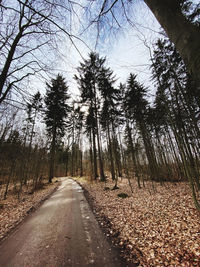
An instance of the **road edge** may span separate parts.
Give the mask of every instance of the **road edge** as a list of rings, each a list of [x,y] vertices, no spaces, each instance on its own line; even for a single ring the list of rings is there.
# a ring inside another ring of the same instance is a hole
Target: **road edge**
[[[10,229],[6,232],[5,236],[1,237],[0,240],[0,246],[19,226],[30,216],[48,199],[56,192],[61,183],[61,181],[58,181],[56,186],[51,192],[46,195],[33,205],[26,211],[25,215],[21,216],[18,221],[16,221]]]
[[[119,256],[126,265],[128,267],[134,267],[141,266],[136,255],[135,256],[133,260],[136,262],[132,262],[126,261],[128,260],[124,257],[125,253],[127,256],[127,254],[133,257],[132,253],[130,253],[130,249],[128,248],[128,244],[124,243],[121,247],[120,243],[119,232],[114,229],[113,228],[111,223],[108,217],[107,217],[101,212],[102,210],[101,208],[96,206],[93,198],[90,194],[88,190],[78,181],[72,178],[71,179],[73,180],[78,184],[80,185],[83,191],[85,197],[88,203],[90,208],[94,215],[98,223],[100,228],[106,237],[107,240],[111,247],[119,252]]]

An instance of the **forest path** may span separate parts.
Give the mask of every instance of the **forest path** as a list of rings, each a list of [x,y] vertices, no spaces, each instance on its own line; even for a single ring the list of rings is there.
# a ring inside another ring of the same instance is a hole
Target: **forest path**
[[[45,201],[37,211],[33,213],[0,245],[0,267],[8,267],[39,266],[57,267],[65,266],[69,267],[74,266],[116,267],[121,266],[125,266],[118,257],[117,251],[112,249],[101,231],[95,218],[84,196],[81,187],[75,181],[65,178],[61,178],[61,184],[58,189],[49,199]]]

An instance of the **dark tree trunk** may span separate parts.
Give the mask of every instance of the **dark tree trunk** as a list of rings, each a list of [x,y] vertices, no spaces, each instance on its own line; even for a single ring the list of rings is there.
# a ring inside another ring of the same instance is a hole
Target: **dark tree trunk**
[[[135,173],[135,175],[137,179],[138,188],[141,188],[140,179],[140,177],[137,164],[136,157],[134,149],[132,137],[131,132],[131,130],[127,122],[128,136],[128,138],[131,149],[131,153],[133,164],[134,169]]]
[[[99,161],[100,177],[101,181],[105,181],[106,179],[104,173],[103,163],[101,151],[100,139],[99,126],[98,117],[97,106],[96,91],[95,86],[94,84],[95,98],[95,117],[96,125],[97,141],[98,151]]]
[[[197,83],[200,90],[200,28],[190,23],[182,13],[178,3],[181,1],[175,0],[144,0],[166,32],[169,38],[175,45],[185,63],[193,78]]]
[[[75,156],[74,147],[74,142],[72,145],[71,161],[71,175],[73,178],[74,174],[74,154]]]
[[[66,153],[66,157],[65,170],[65,175],[68,176],[68,167],[69,160],[69,156],[68,152],[69,154],[68,149]]]
[[[97,155],[96,146],[96,142],[95,137],[96,139],[95,131],[93,128],[92,132],[93,150],[93,156],[94,170],[94,179],[96,180],[98,176],[97,167]]]
[[[90,146],[89,153],[90,159],[91,173],[91,181],[93,179],[94,175],[94,170],[93,157],[92,142],[92,135],[90,130],[89,136]]]
[[[108,147],[110,156],[111,171],[112,180],[115,180],[115,173],[114,166],[113,155],[112,146],[110,134],[109,123],[107,126],[108,137],[109,149]]]
[[[49,176],[49,183],[52,183],[52,180],[54,176],[54,172],[55,158],[55,150],[56,134],[56,128],[54,127],[53,135],[51,144],[50,157],[50,161]]]
[[[101,181],[105,181],[105,177],[104,172],[103,163],[101,151],[100,139],[98,125],[97,128],[97,140],[98,150],[99,160],[100,176]],[[98,124],[98,121],[97,122]]]
[[[80,177],[84,176],[83,175],[83,153],[81,149],[80,151]]]
[[[22,28],[16,36],[12,44],[5,63],[0,76],[0,105],[6,97],[9,92],[11,88],[12,84],[9,84],[6,90],[3,93],[3,89],[6,82],[7,77],[11,63],[12,62],[15,51],[20,39],[21,39],[23,32]]]
[[[118,140],[117,136],[115,132],[115,128],[113,124],[113,123],[112,121],[112,126],[113,138],[114,144],[113,142],[113,147],[115,158],[116,165],[119,178],[120,177],[122,177],[122,167],[121,163],[120,154],[118,152]]]

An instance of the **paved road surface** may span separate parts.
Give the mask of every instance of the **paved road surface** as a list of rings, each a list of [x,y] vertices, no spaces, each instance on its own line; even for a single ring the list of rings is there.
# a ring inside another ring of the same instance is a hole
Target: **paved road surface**
[[[40,208],[26,219],[0,246],[0,267],[21,267],[26,266],[30,267],[35,266],[42,267],[46,266],[51,267],[60,267],[64,266],[69,267],[76,266],[115,267],[124,266],[120,262],[116,251],[111,249],[103,234],[99,228],[98,224],[93,215],[84,196],[81,188],[77,183],[70,179],[62,178],[62,184],[58,189],[48,200],[44,202]]]

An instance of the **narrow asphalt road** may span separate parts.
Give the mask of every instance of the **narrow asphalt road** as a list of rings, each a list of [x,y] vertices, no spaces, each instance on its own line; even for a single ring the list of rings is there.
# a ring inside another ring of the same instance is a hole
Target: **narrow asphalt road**
[[[47,267],[64,266],[68,267],[75,266],[80,266],[113,267],[124,266],[119,259],[116,251],[111,248],[104,235],[101,231],[95,218],[88,205],[81,188],[77,183],[70,179],[62,178],[62,183],[58,189],[48,200],[44,202],[38,210],[32,214],[0,245],[0,266],[3,267],[9,266],[10,267],[36,266],[40,267],[49,266]]]

